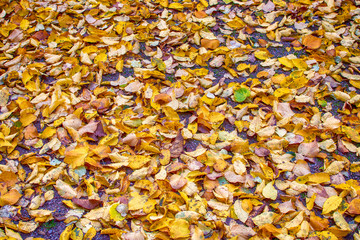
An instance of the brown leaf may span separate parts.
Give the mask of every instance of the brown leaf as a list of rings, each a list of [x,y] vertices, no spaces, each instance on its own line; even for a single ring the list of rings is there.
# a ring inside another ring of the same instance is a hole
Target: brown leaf
[[[82,127],[78,130],[79,135],[81,136],[86,133],[94,133],[96,130],[98,126],[98,122],[90,122],[90,123]]]
[[[38,137],[38,132],[36,127],[32,124],[28,125],[24,130],[24,138],[28,140],[28,139],[32,139]]]
[[[74,198],[73,197],[72,202],[81,207],[86,209],[91,210],[97,207],[103,203],[101,200],[91,199],[84,199]]]
[[[17,42],[21,41],[24,35],[22,30],[16,29],[9,35],[8,39],[11,41],[16,42]]]
[[[318,143],[315,141],[313,142],[307,143],[303,143],[299,145],[298,152],[304,156],[309,157],[316,157],[319,153],[320,151]]]
[[[180,189],[184,186],[186,185],[187,181],[185,178],[179,175],[178,175],[175,174],[170,177],[170,184],[172,188],[176,190]]]
[[[278,209],[279,209],[281,213],[285,214],[291,211],[295,211],[295,209],[291,200],[289,200],[289,201],[281,203],[280,205],[279,203]]]
[[[257,156],[262,156],[260,157],[268,156],[270,153],[271,152],[267,149],[263,147],[257,148],[256,146],[254,151]]]
[[[40,31],[36,32],[36,33],[32,35],[32,37],[40,41],[43,40],[47,39],[49,35],[46,31]]]
[[[88,136],[92,138],[93,139],[95,140],[93,141],[98,141],[99,138],[106,136],[106,132],[105,134],[102,123],[99,121],[96,129],[94,133],[92,134],[88,134]]]
[[[340,138],[338,141],[338,146],[337,144],[338,150],[342,153],[348,153],[349,151],[345,146]]]
[[[161,94],[157,94],[154,98],[154,102],[161,104],[161,105],[169,103],[172,100],[170,95],[163,93],[159,93]]]
[[[122,139],[123,143],[128,144],[128,145],[133,147],[137,145],[138,144],[140,140],[136,137],[135,133],[131,133],[129,134],[125,137]]]
[[[58,128],[57,131],[57,136],[60,141],[61,141],[62,145],[68,146],[66,145],[70,144],[71,141],[68,135],[66,130],[63,128]]]
[[[176,158],[180,156],[184,149],[184,139],[180,132],[179,132],[177,136],[173,142],[172,141],[172,145],[170,149],[171,157]]]

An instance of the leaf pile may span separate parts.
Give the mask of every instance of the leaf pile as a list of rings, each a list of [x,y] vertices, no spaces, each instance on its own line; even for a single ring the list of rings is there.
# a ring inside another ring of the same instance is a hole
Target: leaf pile
[[[48,238],[37,231],[59,221],[67,225],[59,239],[95,239],[97,234],[109,235],[111,239],[281,239],[342,239],[349,236],[359,240],[360,207],[359,162],[352,160],[360,154],[360,71],[359,36],[360,10],[357,1],[344,0],[254,1],[221,0],[177,1],[160,0],[142,1],[136,0],[18,1],[0,0],[0,227],[0,239]],[[47,206],[54,201],[68,210],[62,214]]]

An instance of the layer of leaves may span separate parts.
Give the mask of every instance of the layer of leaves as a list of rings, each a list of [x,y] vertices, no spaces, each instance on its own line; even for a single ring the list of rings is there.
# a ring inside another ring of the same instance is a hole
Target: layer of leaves
[[[50,228],[65,227],[58,239],[93,239],[97,233],[109,235],[111,239],[323,239],[360,238],[358,230],[360,219],[359,181],[360,164],[349,159],[360,154],[360,99],[359,10],[357,1],[318,1],[303,0],[286,2],[281,0],[265,1],[208,0],[171,2],[165,0],[143,1],[13,1],[1,0],[0,5],[0,228],[0,239],[22,239],[28,236],[37,237],[41,227],[47,229],[56,221],[64,222]],[[59,214],[57,208],[67,209]]]

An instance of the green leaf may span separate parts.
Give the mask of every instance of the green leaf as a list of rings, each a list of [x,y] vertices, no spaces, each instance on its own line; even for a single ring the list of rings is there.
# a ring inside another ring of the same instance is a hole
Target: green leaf
[[[160,59],[156,58],[153,58],[152,60],[152,64],[153,66],[157,66],[157,67],[160,71],[164,71],[166,70],[166,66],[164,62]]]
[[[22,124],[20,121],[18,121],[14,123],[14,126],[18,128],[19,128],[23,125]]]
[[[318,100],[318,104],[323,107],[326,107],[327,106],[327,102],[324,100]]]
[[[249,89],[245,88],[239,88],[241,89],[237,89],[234,94],[235,100],[235,101],[240,103],[246,100],[246,98],[250,96],[250,94],[251,94]]]

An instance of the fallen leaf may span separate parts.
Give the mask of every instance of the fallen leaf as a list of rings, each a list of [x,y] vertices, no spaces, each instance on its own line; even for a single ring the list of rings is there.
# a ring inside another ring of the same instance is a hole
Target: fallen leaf
[[[325,202],[323,206],[322,214],[327,214],[337,209],[340,205],[342,201],[342,198],[336,195],[329,197]]]
[[[98,206],[102,204],[102,202],[101,200],[91,199],[84,199],[74,198],[73,197],[72,202],[81,207],[86,209],[91,210],[98,207]]]
[[[171,145],[170,150],[171,157],[177,158],[178,157],[179,157],[184,150],[184,139],[180,132],[177,136],[172,143],[172,147]]]
[[[319,38],[312,35],[308,35],[304,37],[302,41],[303,45],[304,45],[309,49],[315,50],[319,48],[320,48],[321,44],[322,44],[322,40]]]

